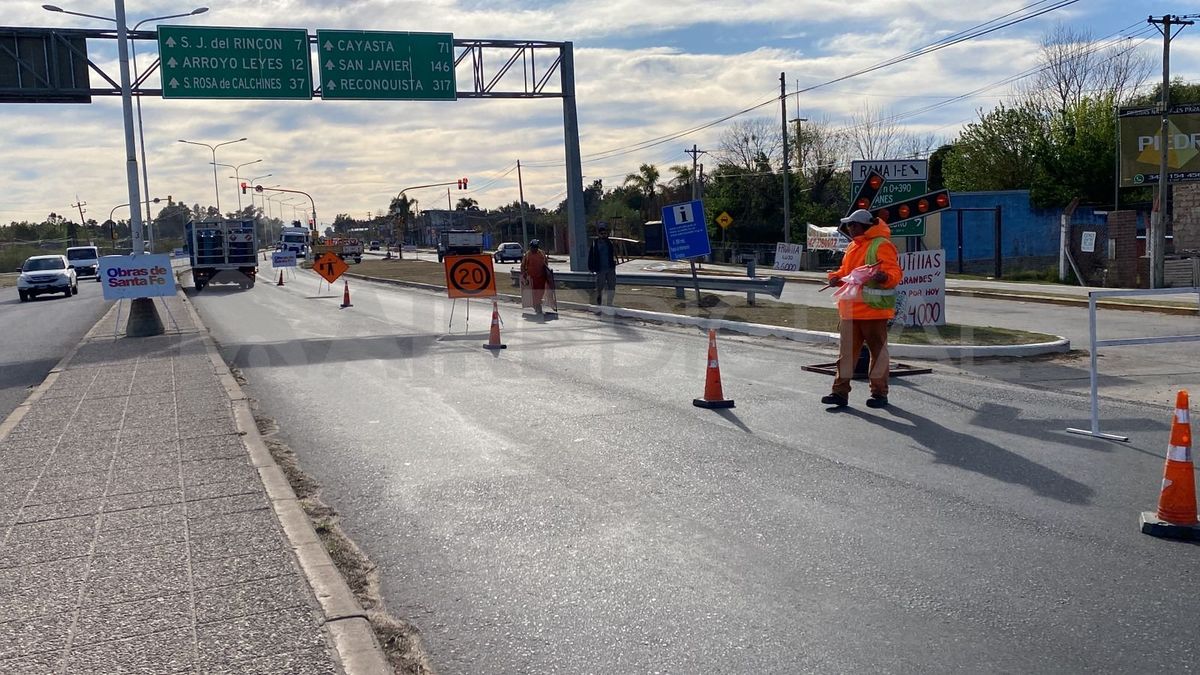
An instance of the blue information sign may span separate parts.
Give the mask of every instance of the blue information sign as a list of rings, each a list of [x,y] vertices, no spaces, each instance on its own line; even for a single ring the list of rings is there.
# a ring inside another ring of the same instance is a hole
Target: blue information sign
[[[662,220],[670,259],[677,260],[706,256],[711,253],[711,249],[702,202],[697,200],[694,201],[664,206],[662,210]]]

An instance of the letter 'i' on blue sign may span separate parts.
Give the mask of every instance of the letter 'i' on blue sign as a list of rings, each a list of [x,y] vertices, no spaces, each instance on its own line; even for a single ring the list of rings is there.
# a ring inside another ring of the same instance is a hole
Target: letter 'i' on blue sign
[[[702,203],[699,199],[689,202],[664,206],[662,210],[662,219],[665,237],[668,243],[669,257],[673,260],[701,257],[712,253]]]

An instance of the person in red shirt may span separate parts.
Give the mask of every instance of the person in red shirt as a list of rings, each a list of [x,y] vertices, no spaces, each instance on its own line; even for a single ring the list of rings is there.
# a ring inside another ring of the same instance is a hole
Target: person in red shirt
[[[888,403],[889,356],[887,346],[887,330],[889,322],[895,315],[895,289],[902,279],[897,250],[890,240],[891,232],[886,222],[874,217],[867,210],[859,209],[841,220],[841,229],[853,240],[845,252],[840,269],[829,273],[829,286],[843,286],[843,279],[859,268],[866,266],[864,273],[868,275],[859,293],[838,301],[840,345],[837,372],[830,394],[822,397],[821,403],[838,407],[846,406],[856,363],[863,344],[867,346],[870,356],[869,382],[871,395],[865,404],[872,408],[884,408]]]

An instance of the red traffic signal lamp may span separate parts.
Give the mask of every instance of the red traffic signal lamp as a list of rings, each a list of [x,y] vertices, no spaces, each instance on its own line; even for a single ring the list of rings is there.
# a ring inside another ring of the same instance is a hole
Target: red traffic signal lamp
[[[872,171],[868,176],[858,191],[850,206],[850,212],[860,209],[870,209],[874,199],[882,187],[885,181],[884,177],[876,172]]]
[[[938,212],[951,208],[951,204],[948,190],[944,189],[932,192],[900,202],[889,204],[871,210],[872,215],[888,223],[897,222]]]
[[[246,182],[241,182],[240,185],[242,193],[242,194],[246,194],[248,185]]]
[[[468,186],[468,179],[464,177],[457,180],[458,189],[462,190],[466,190]]]

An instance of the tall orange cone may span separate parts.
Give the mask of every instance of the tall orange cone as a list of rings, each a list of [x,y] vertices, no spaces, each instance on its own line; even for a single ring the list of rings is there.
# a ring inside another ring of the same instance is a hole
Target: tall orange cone
[[[495,350],[500,349],[506,349],[507,345],[500,343],[500,320],[497,301],[494,300],[489,337],[489,342],[482,346],[487,349]]]
[[[283,286],[285,285],[284,280],[283,272],[281,268],[276,286]]]
[[[348,280],[344,280],[344,289],[343,300],[341,308],[347,308],[352,306],[350,299],[350,295],[348,287]]]
[[[1191,434],[1188,391],[1178,391],[1157,513],[1143,512],[1141,516],[1141,531],[1149,535],[1181,539],[1200,539],[1200,520],[1198,522],[1194,467],[1191,454]]]
[[[716,341],[716,329],[709,329],[709,338],[704,397],[692,400],[695,406],[712,409],[734,407],[734,401],[723,396]]]

